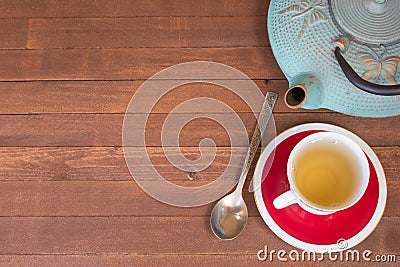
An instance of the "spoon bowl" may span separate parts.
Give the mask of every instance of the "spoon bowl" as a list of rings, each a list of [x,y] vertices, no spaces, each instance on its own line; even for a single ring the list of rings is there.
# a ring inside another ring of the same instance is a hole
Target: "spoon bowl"
[[[237,190],[218,201],[214,207],[211,213],[210,222],[212,231],[218,238],[226,240],[234,239],[236,237],[243,231],[247,223],[248,216],[248,212],[247,207],[241,195],[237,196]]]

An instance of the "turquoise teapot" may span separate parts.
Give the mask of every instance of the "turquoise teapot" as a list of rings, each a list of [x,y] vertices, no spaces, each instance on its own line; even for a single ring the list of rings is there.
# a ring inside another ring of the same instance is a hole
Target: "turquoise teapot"
[[[291,108],[300,108],[311,109],[326,108],[350,115],[368,117],[383,117],[400,115],[400,75],[398,69],[398,65],[400,61],[400,0],[271,0],[268,16],[268,33],[273,52],[278,63],[290,83],[284,98],[286,105]]]

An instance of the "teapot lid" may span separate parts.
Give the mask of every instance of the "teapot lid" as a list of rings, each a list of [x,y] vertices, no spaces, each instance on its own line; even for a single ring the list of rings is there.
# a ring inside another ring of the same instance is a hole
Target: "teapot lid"
[[[335,23],[342,32],[362,43],[376,45],[397,43],[400,39],[400,0],[395,0],[330,0],[329,3],[330,10]]]

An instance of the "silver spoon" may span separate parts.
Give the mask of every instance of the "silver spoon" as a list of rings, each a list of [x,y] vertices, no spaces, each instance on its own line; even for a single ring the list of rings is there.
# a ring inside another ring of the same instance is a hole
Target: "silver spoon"
[[[242,196],[242,189],[252,162],[266,127],[268,121],[272,114],[272,110],[279,94],[268,92],[266,96],[261,110],[258,119],[248,152],[246,156],[245,164],[242,171],[237,187],[235,191],[219,200],[212,210],[210,220],[211,228],[215,236],[219,238],[228,240],[236,238],[243,230],[247,224],[248,214],[247,207]]]

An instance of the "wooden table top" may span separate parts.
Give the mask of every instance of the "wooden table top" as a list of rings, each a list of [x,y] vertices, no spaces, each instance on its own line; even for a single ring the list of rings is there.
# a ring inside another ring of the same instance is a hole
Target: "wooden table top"
[[[384,216],[374,232],[356,248],[360,250],[369,249],[375,254],[400,255],[400,150],[399,117],[380,119],[355,118],[325,110],[289,110],[281,99],[288,85],[273,56],[266,33],[266,14],[269,2],[264,0],[194,0],[108,1],[0,0],[0,126],[0,265],[72,265],[189,266],[255,266],[269,263],[257,260],[257,252],[267,246],[275,250],[293,248],[281,240],[265,225],[256,208],[252,194],[244,193],[250,216],[245,232],[234,241],[220,241],[215,238],[209,229],[209,217],[213,204],[192,208],[179,208],[160,203],[142,191],[133,180],[125,163],[122,146],[122,125],[125,111],[132,96],[143,82],[158,71],[178,63],[197,60],[216,61],[233,67],[250,76],[263,92],[274,91],[280,95],[274,114],[278,133],[295,125],[308,122],[322,122],[335,124],[351,130],[371,145],[381,161],[387,176],[388,196]],[[244,104],[224,89],[213,85],[191,84],[176,89],[160,101],[150,115],[153,124],[147,135],[149,153],[156,168],[168,179],[178,184],[191,186],[208,183],[223,172],[229,159],[229,139],[221,127],[206,120],[196,120],[182,130],[181,141],[183,154],[196,158],[198,141],[205,137],[215,139],[218,147],[216,159],[208,169],[197,173],[187,173],[171,166],[162,152],[159,128],[173,107],[185,100],[201,96],[215,97],[231,106],[243,121],[251,138],[256,119]],[[275,260],[274,265],[296,265]],[[325,261],[325,265],[340,265],[340,262]]]

